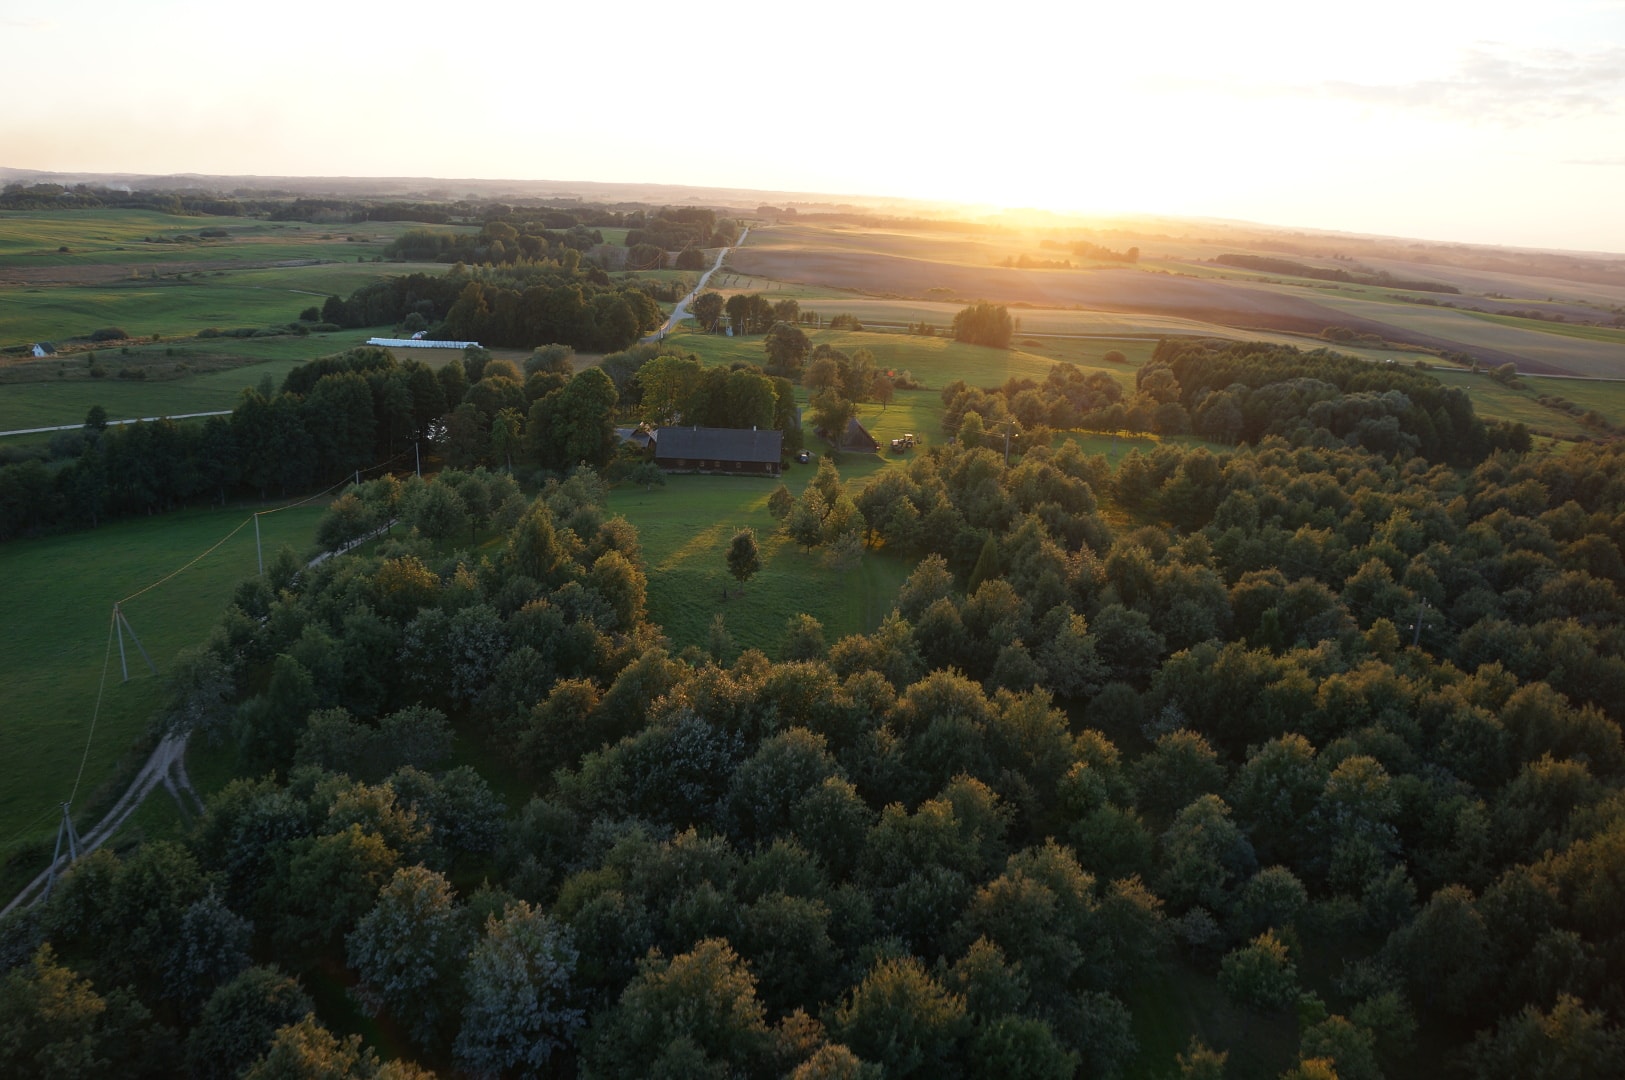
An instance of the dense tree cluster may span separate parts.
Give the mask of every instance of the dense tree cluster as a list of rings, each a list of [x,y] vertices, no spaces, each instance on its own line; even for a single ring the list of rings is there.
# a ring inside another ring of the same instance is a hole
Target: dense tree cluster
[[[1007,348],[1014,332],[1015,323],[1005,306],[980,301],[956,313],[952,322],[952,337],[958,341],[998,348]]]
[[[604,465],[614,453],[613,420],[620,395],[610,375],[596,367],[572,376],[568,346],[537,349],[524,374],[480,348],[466,349],[464,359],[435,371],[411,358],[398,362],[386,349],[360,348],[295,367],[278,391],[268,383],[244,391],[231,415],[189,425],[163,420],[110,428],[93,420],[75,443],[73,460],[54,470],[38,459],[0,467],[0,540],[58,527],[94,527],[105,519],[170,510],[202,498],[219,502],[238,492],[264,498],[317,488],[384,464],[412,468],[415,442],[420,461],[436,457],[453,468],[498,467],[529,476],[537,470],[565,471],[581,464]],[[647,357],[640,353],[605,358],[610,371],[635,370]]]
[[[398,323],[415,314],[431,325],[430,336],[439,339],[478,341],[487,346],[531,348],[546,342],[561,342],[587,351],[608,352],[624,349],[661,324],[663,313],[640,281],[611,286],[601,272],[577,271],[573,251],[561,262],[540,263],[503,271],[470,272],[458,266],[439,278],[418,274],[383,279],[356,290],[347,301],[332,296],[320,312],[325,322],[354,327]]]
[[[408,229],[386,247],[384,255],[395,261],[497,264],[564,258],[564,252],[585,253],[604,241],[600,231],[576,224],[565,230],[549,229],[543,222],[523,221],[516,225],[503,221],[488,221],[478,233],[423,229]]]
[[[700,207],[666,207],[657,210],[630,214],[625,222],[628,228],[625,243],[628,248],[649,245],[662,252],[678,251],[708,247],[722,247],[732,244],[738,235],[738,224],[730,219],[719,219],[713,209]]]
[[[1372,363],[1324,351],[1305,353],[1291,347],[1265,344],[1168,340],[1160,343],[1150,362],[1137,370],[1132,394],[1105,372],[1088,372],[1064,361],[1055,365],[1043,381],[1013,377],[1000,387],[972,388],[959,379],[943,388],[945,430],[974,445],[989,431],[1013,419],[1034,443],[1048,440],[1049,429],[1131,430],[1170,434],[1195,433],[1218,443],[1256,443],[1268,436],[1281,436],[1296,444],[1358,446],[1385,455],[1412,456],[1463,466],[1476,464],[1494,449],[1528,450],[1531,438],[1522,424],[1486,424],[1475,415],[1468,394],[1418,370]]]
[[[1130,992],[1175,958],[1242,1008],[1299,1019],[1298,1076],[1376,1076],[1405,1061],[1420,1025],[1477,1075],[1593,1075],[1618,1058],[1625,987],[1625,744],[1625,448],[1586,446],[1557,457],[1492,453],[1473,468],[1267,434],[1243,450],[1166,447],[1110,465],[1072,445],[1027,447],[1010,465],[985,447],[937,447],[852,489],[824,464],[800,500],[776,491],[769,503],[797,544],[852,539],[920,560],[877,629],[832,641],[804,614],[764,650],[673,650],[649,619],[636,532],[605,514],[596,477],[581,471],[529,501],[497,475],[473,472],[356,492],[361,506],[395,499],[402,537],[307,570],[286,559],[240,589],[231,610],[176,684],[172,712],[237,745],[252,777],[222,791],[187,842],[86,859],[45,907],[0,925],[0,1053],[46,1046],[72,1069],[281,1075],[319,1060],[340,1077],[408,1070],[325,1030],[290,977],[354,980],[357,1001],[390,1021],[422,1065],[477,1074],[616,1076],[682,1075],[1115,1076],[1136,1057]],[[499,789],[450,754],[458,741],[519,772]],[[1194,1041],[1180,1060],[1188,1075],[1215,1075],[1224,1055]],[[460,552],[479,506],[501,543]],[[737,537],[736,575],[767,574]]]
[[[695,356],[668,352],[652,358],[637,371],[635,378],[641,420],[652,425],[682,424],[709,427],[777,429],[785,434],[787,448],[801,445],[794,385],[783,377],[770,376],[754,365],[739,364],[729,367],[707,367]]]

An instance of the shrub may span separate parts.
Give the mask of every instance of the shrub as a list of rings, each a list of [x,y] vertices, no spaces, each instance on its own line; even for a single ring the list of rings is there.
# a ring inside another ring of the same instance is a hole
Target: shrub
[[[130,336],[122,329],[115,327],[106,327],[94,331],[90,336],[91,341],[98,342],[124,340]]]

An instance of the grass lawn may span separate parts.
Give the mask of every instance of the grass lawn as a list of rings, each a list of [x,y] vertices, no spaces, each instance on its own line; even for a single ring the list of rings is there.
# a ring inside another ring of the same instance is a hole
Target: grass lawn
[[[650,618],[664,628],[675,648],[706,644],[712,617],[720,613],[737,648],[756,647],[777,656],[788,618],[803,611],[822,621],[828,641],[875,628],[893,606],[897,590],[913,567],[911,561],[878,553],[866,553],[857,569],[842,572],[825,566],[820,550],[809,555],[775,532],[777,525],[766,509],[767,497],[779,482],[768,478],[676,475],[668,477],[666,486],[650,492],[625,484],[611,492],[608,510],[624,515],[639,530],[647,569]],[[747,526],[755,531],[764,566],[743,588],[727,573],[726,552],[734,533]],[[798,494],[815,473],[813,466],[796,466],[783,479]],[[884,465],[873,459],[843,472],[843,478],[863,478]]]
[[[1589,410],[1595,410],[1616,425],[1625,425],[1625,381],[1560,379],[1520,376],[1520,381],[1525,383],[1536,396],[1543,395],[1562,398],[1576,403]]]
[[[1537,399],[1542,393],[1580,401],[1586,387],[1606,387],[1616,385],[1579,380],[1519,378],[1526,388],[1516,389],[1505,386],[1483,374],[1445,369],[1429,372],[1446,385],[1459,387],[1467,392],[1478,415],[1484,419],[1523,423],[1532,429],[1551,433],[1561,438],[1575,438],[1593,433],[1575,418],[1562,411],[1542,405]],[[1617,422],[1625,418],[1625,384],[1619,384],[1607,406],[1597,410]],[[1609,395],[1596,394],[1605,400]]]
[[[117,644],[110,636],[112,604],[180,569],[248,520],[254,507],[239,504],[228,509],[191,510],[59,536],[10,542],[0,547],[0,578],[7,582],[6,603],[0,606],[0,639],[8,643],[0,659],[0,685],[5,685],[7,701],[0,735],[0,865],[23,853],[32,868],[4,866],[0,883],[19,885],[42,866],[56,831],[57,804],[70,796],[83,757],[84,771],[74,803],[76,822],[85,830],[111,802],[139,762],[129,752],[148,731],[164,696],[162,681],[147,670],[133,644],[126,642],[131,679],[120,680]],[[249,523],[202,561],[122,607],[162,676],[179,649],[203,641],[239,581],[256,572],[254,526]],[[261,518],[261,534],[268,558],[285,542],[301,552],[310,546],[321,507],[305,507]]]

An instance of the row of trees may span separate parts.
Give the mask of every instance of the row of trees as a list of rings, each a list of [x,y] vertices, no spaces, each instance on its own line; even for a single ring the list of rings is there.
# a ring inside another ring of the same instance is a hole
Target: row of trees
[[[475,265],[513,263],[521,261],[561,260],[566,250],[583,254],[604,241],[601,231],[576,224],[562,231],[548,228],[544,222],[525,221],[515,225],[504,221],[487,221],[478,233],[427,229],[407,229],[385,248],[384,254],[393,261],[464,263]]]

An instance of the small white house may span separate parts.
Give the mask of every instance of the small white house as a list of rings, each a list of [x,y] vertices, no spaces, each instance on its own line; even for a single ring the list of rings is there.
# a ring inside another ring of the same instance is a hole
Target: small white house
[[[47,342],[41,342],[32,344],[32,356],[35,358],[43,358],[54,354],[56,351],[54,344]]]

